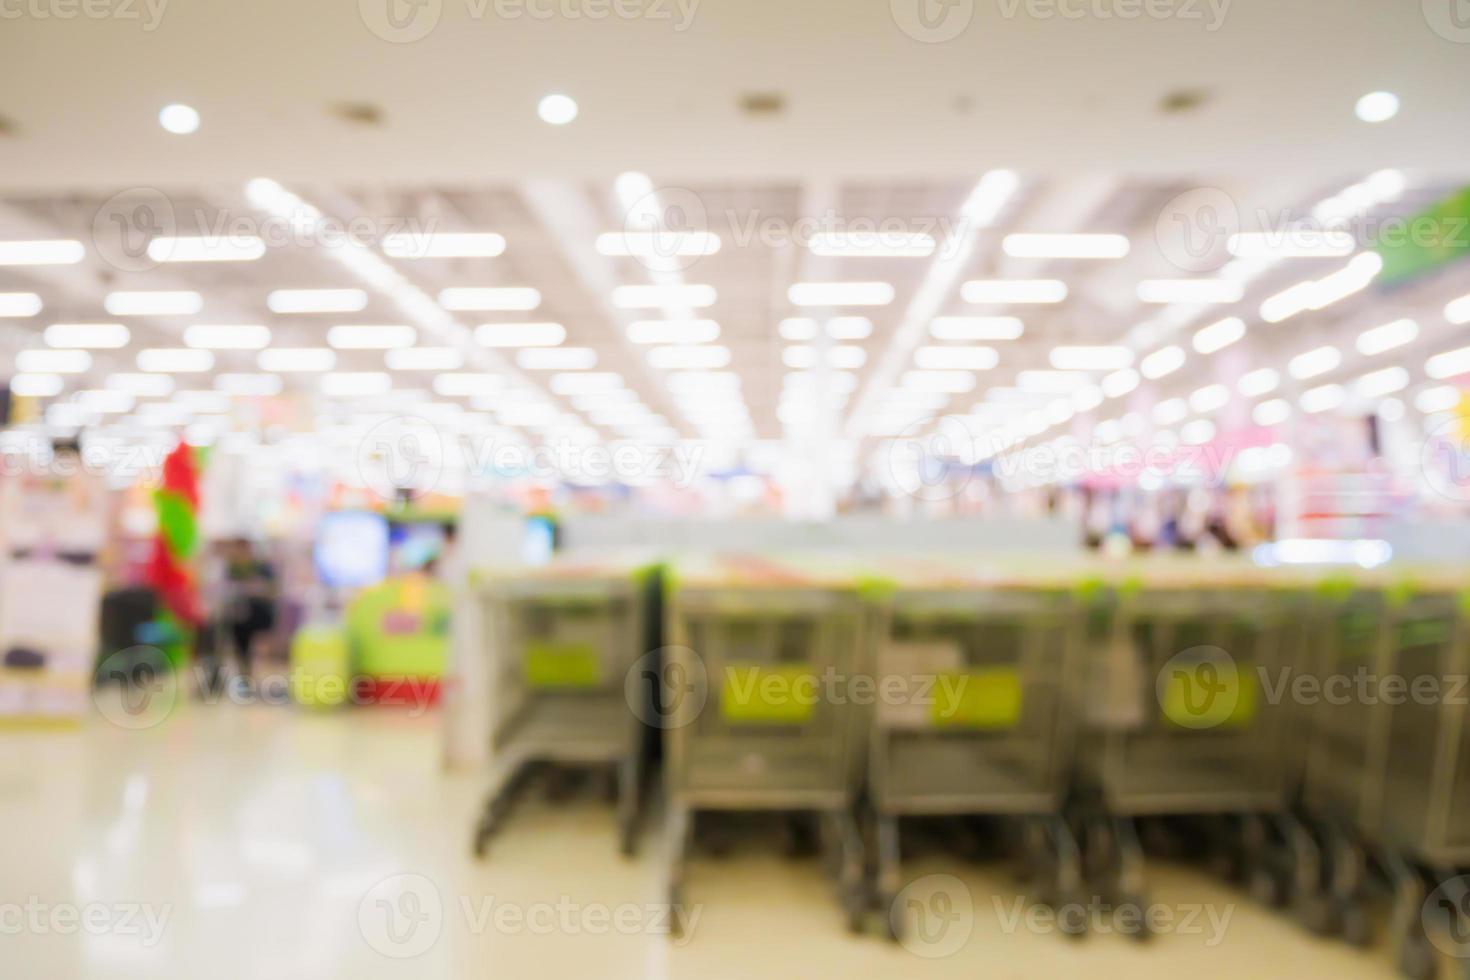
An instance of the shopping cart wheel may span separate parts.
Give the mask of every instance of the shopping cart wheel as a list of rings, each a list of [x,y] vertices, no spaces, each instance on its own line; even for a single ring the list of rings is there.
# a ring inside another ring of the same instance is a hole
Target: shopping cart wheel
[[[1434,980],[1438,973],[1436,949],[1423,931],[1417,929],[1402,937],[1396,961],[1397,968],[1402,976],[1415,980]]]
[[[1341,911],[1340,927],[1343,941],[1356,948],[1365,948],[1371,946],[1374,938],[1372,922],[1365,902],[1360,898],[1346,902]]]
[[[1266,867],[1257,867],[1250,873],[1249,886],[1250,895],[1258,902],[1270,908],[1281,908],[1286,904],[1287,884],[1283,876]]]
[[[1148,923],[1146,912],[1148,905],[1147,897],[1134,893],[1124,893],[1117,906],[1118,910],[1128,909],[1130,914],[1135,916],[1135,920],[1138,924],[1138,928],[1128,934],[1130,939],[1140,943],[1149,941],[1155,937]]]
[[[880,895],[879,906],[883,913],[883,932],[891,942],[897,943],[902,941],[903,935],[903,925],[901,911],[897,906],[897,894],[886,892]]]
[[[1336,911],[1330,895],[1314,894],[1303,899],[1299,912],[1302,924],[1315,935],[1328,936],[1335,934],[1338,928]]]
[[[866,923],[869,907],[867,890],[859,882],[843,888],[843,902],[847,928],[852,934],[862,934],[866,929]]]

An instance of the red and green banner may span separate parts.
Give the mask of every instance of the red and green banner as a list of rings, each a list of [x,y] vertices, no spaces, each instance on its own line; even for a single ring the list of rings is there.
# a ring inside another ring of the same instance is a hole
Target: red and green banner
[[[181,442],[164,460],[161,485],[153,494],[158,523],[149,570],[149,582],[158,594],[165,620],[171,620],[181,638],[203,623],[204,616],[193,562],[198,550],[199,470],[194,448]],[[168,651],[176,667],[183,661],[185,644],[181,643],[178,650]]]

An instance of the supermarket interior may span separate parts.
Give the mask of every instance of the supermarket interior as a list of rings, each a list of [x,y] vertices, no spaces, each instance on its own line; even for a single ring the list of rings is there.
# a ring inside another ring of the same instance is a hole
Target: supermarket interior
[[[23,978],[632,977],[1470,977],[1470,64],[1466,0],[1345,4],[1333,0],[493,0],[0,0],[0,975]]]

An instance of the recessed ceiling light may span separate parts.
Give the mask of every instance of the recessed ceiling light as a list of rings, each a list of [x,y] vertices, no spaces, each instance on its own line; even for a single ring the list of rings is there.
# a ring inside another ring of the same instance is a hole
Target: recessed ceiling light
[[[282,378],[273,374],[243,373],[225,373],[217,376],[214,381],[215,390],[232,395],[252,397],[269,397],[280,393],[283,387]]]
[[[187,105],[177,103],[167,105],[161,110],[158,117],[160,124],[167,132],[178,135],[188,135],[197,131],[200,124],[200,116],[197,110]]]
[[[1364,122],[1377,123],[1387,121],[1397,115],[1400,107],[1400,100],[1394,93],[1383,91],[1375,91],[1362,96],[1358,101],[1355,108],[1357,117]]]
[[[538,105],[538,114],[543,121],[552,125],[564,125],[574,120],[578,114],[578,106],[575,100],[563,94],[552,94],[543,98]]]

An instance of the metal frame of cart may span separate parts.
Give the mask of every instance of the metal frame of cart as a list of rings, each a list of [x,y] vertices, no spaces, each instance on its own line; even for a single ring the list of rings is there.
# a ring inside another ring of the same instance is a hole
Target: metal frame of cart
[[[1285,705],[1270,703],[1260,681],[1262,668],[1270,670],[1289,661],[1291,615],[1300,603],[1276,578],[1235,565],[1153,561],[1132,568],[1102,585],[1088,617],[1088,685],[1082,705],[1086,728],[1079,755],[1082,795],[1077,822],[1088,874],[1123,905],[1145,906],[1144,857],[1136,819],[1155,816],[1211,816],[1241,820],[1239,854],[1248,874],[1265,864],[1269,823],[1291,825],[1292,763],[1284,747],[1293,717]],[[1299,845],[1304,835],[1289,828],[1288,844]]]
[[[850,923],[857,928],[866,912],[862,849],[854,812],[859,783],[860,713],[850,699],[828,697],[830,686],[863,673],[863,606],[850,582],[783,561],[731,558],[674,567],[666,595],[668,642],[662,671],[669,858],[667,887],[670,904],[682,904],[696,811],[814,811],[820,815],[824,841],[835,869]]]
[[[878,898],[891,938],[898,938],[902,927],[894,907],[902,882],[899,825],[900,817],[985,814],[1020,818],[1044,901],[1057,906],[1081,898],[1081,867],[1077,844],[1065,819],[1074,733],[1074,684],[1081,650],[1075,604],[1060,581],[968,569],[950,577],[927,568],[916,575],[899,575],[880,594],[875,613],[876,676],[880,686],[896,674],[935,680],[922,703],[893,705],[881,700],[872,718],[869,757],[869,794],[877,824]]]
[[[1470,675],[1470,613],[1462,579],[1401,577],[1396,573],[1348,582],[1327,604],[1330,620],[1318,673],[1325,692],[1334,683],[1350,696],[1326,698],[1315,707],[1306,770],[1305,801],[1329,850],[1331,875],[1309,908],[1309,923],[1320,931],[1333,931],[1360,945],[1372,941],[1366,891],[1370,854],[1378,857],[1391,877],[1395,892],[1392,932],[1399,967],[1406,976],[1428,978],[1436,975],[1435,950],[1426,930],[1425,903],[1439,886],[1463,890],[1466,881],[1455,874],[1470,866],[1470,716],[1463,679]],[[1466,919],[1467,895],[1447,895],[1448,914]],[[1354,686],[1360,676],[1374,682],[1364,698]]]
[[[492,771],[486,799],[474,836],[474,853],[482,857],[530,774],[539,766],[610,769],[615,775],[620,850],[625,854],[634,853],[643,800],[650,731],[645,723],[651,707],[630,702],[652,692],[632,677],[640,658],[656,648],[658,568],[651,564],[607,562],[584,564],[564,562],[541,568],[484,576],[477,583],[484,613],[482,626],[492,664]]]

